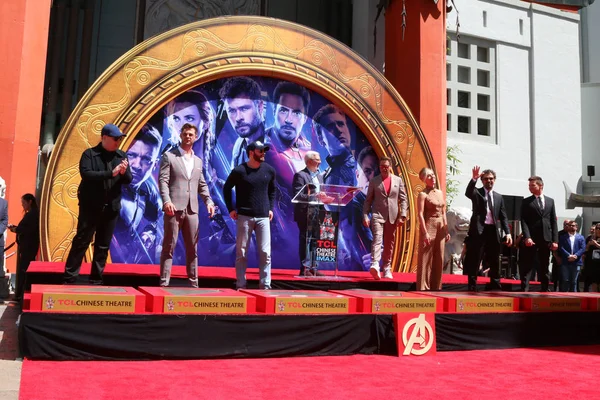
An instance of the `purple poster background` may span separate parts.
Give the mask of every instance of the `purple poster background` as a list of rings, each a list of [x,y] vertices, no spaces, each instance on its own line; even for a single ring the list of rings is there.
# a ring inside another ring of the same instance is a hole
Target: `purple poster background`
[[[361,191],[352,202],[342,209],[340,215],[338,257],[340,270],[368,270],[372,236],[370,231],[362,226],[362,209],[368,183],[378,172],[378,160],[364,135],[343,112],[322,96],[295,84],[277,79],[255,76],[215,80],[197,87],[179,96],[157,112],[137,135],[127,151],[134,179],[123,191],[122,210],[111,245],[111,255],[113,263],[158,264],[163,240],[163,212],[158,187],[158,172],[161,155],[179,144],[179,129],[185,122],[198,126],[199,136],[193,151],[204,161],[204,174],[217,209],[216,215],[210,220],[204,206],[200,207],[200,235],[198,247],[198,262],[200,266],[233,266],[235,259],[235,221],[231,220],[223,200],[222,185],[235,164],[242,162],[244,135],[250,141],[257,138],[271,144],[265,160],[277,170],[276,201],[271,225],[272,247],[272,267],[276,269],[300,269],[298,227],[294,220],[292,198],[292,180],[294,173],[306,167],[302,158],[308,149],[319,152],[322,159],[321,172],[324,176],[324,183],[360,187]],[[177,265],[185,265],[184,245],[180,234],[173,261]],[[250,245],[249,266],[256,267],[254,242]],[[320,269],[335,269],[333,263],[320,263]]]

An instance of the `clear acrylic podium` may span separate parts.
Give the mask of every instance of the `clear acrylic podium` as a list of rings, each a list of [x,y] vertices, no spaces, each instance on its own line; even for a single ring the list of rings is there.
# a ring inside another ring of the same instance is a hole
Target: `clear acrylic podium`
[[[349,278],[338,277],[339,254],[336,254],[334,265],[335,269],[334,276],[326,276],[306,275],[307,271],[311,269],[318,270],[318,266],[319,261],[316,260],[316,249],[318,240],[335,240],[336,249],[339,249],[339,237],[341,234],[337,228],[337,238],[335,226],[339,226],[340,209],[350,203],[361,190],[357,187],[321,184],[317,185],[310,183],[302,187],[302,188],[291,201],[294,203],[306,205],[307,230],[306,235],[306,252],[307,258],[301,261],[305,267],[305,275],[298,277],[303,277],[324,280],[345,280]],[[332,211],[337,212],[337,217],[335,222],[332,218],[327,218],[321,225],[319,218],[320,211]]]

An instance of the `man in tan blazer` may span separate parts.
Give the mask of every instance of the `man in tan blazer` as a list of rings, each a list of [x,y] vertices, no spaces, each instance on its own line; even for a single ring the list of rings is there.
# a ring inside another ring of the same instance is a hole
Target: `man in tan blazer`
[[[170,151],[163,154],[160,165],[159,182],[160,194],[164,204],[164,236],[160,264],[160,286],[169,286],[173,254],[178,239],[179,229],[182,233],[186,252],[186,265],[188,277],[192,287],[198,287],[197,268],[197,247],[199,231],[198,208],[198,193],[202,198],[212,219],[214,212],[214,204],[210,196],[208,187],[203,176],[202,160],[194,154],[192,147],[197,138],[198,132],[194,125],[187,123],[181,127],[181,142],[179,146]]]
[[[380,175],[375,177],[370,181],[365,202],[363,208],[363,223],[365,227],[371,227],[373,238],[371,250],[371,262],[370,273],[376,280],[380,280],[380,267],[379,263],[382,256],[381,244],[383,240],[383,255],[384,277],[388,279],[393,279],[391,264],[391,259],[395,243],[396,231],[397,226],[404,224],[407,214],[407,198],[404,184],[401,178],[392,174],[391,169],[391,159],[387,157],[382,157],[379,163]],[[372,220],[369,219],[369,214],[372,210]]]

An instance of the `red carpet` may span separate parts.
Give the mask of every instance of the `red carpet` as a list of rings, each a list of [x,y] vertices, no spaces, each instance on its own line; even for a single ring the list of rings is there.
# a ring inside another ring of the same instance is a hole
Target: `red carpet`
[[[320,357],[306,358],[127,362],[43,362],[24,360],[22,372],[20,399],[66,399],[124,399],[147,400],[172,399],[176,400],[199,399],[403,399],[511,399],[598,399],[596,358],[600,353],[600,345],[562,348],[495,350],[438,353],[436,357],[402,358],[379,356]]]

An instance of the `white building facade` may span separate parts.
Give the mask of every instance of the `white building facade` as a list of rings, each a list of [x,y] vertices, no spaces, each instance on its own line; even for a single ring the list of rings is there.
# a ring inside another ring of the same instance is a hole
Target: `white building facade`
[[[597,1],[590,6],[581,10],[581,54],[582,64],[581,71],[582,83],[581,87],[582,101],[582,126],[583,138],[582,147],[583,169],[582,173],[583,177],[582,193],[588,195],[600,195],[600,60],[600,1]],[[584,226],[588,227],[593,223],[600,222],[600,208],[584,208],[583,212]],[[593,167],[595,174],[590,180],[588,173],[588,166]]]
[[[448,15],[447,26],[449,37],[447,65],[448,101],[448,145],[460,148],[461,174],[450,178],[459,181],[460,192],[451,205],[470,207],[470,200],[464,196],[464,190],[471,177],[471,169],[475,165],[495,170],[497,174],[495,189],[504,195],[529,197],[527,178],[532,175],[541,175],[545,184],[544,194],[555,199],[558,219],[575,218],[581,214],[581,209],[567,210],[563,180],[573,189],[581,188],[582,166],[581,86],[580,81],[579,15],[536,4],[513,0],[454,0],[459,11],[460,25],[457,41],[455,11]]]

